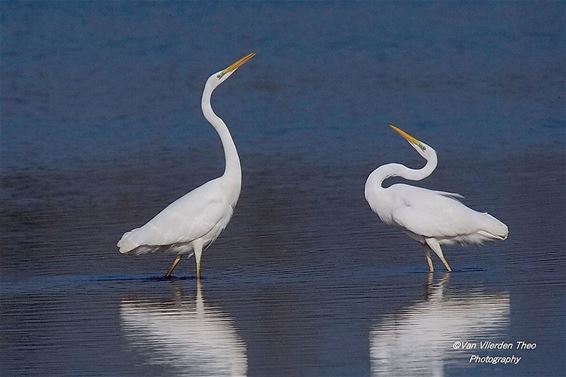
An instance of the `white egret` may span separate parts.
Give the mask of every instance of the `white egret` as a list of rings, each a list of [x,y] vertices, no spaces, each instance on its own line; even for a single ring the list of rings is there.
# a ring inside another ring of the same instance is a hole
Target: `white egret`
[[[117,244],[121,253],[143,254],[163,251],[177,253],[176,257],[165,276],[170,277],[173,271],[180,261],[183,255],[190,257],[194,254],[196,261],[196,275],[199,279],[201,275],[201,260],[202,252],[215,240],[230,221],[241,191],[241,169],[239,157],[234,142],[226,125],[222,119],[215,114],[211,106],[211,98],[212,92],[241,66],[253,57],[256,53],[250,53],[226,68],[210,76],[206,82],[203,93],[201,103],[202,110],[205,117],[215,129],[220,137],[225,156],[225,170],[223,175],[206,183],[183,196],[169,205],[143,226],[124,234]]]
[[[437,166],[437,155],[433,148],[396,127],[391,125],[427,162],[422,169],[411,169],[403,165],[394,163],[383,165],[372,172],[367,179],[365,187],[365,197],[371,208],[380,218],[384,223],[401,228],[411,237],[423,245],[430,273],[434,271],[431,255],[431,249],[443,263],[448,271],[452,270],[444,256],[440,245],[457,243],[464,244],[472,243],[479,244],[485,241],[494,240],[505,240],[508,235],[508,227],[503,223],[487,213],[480,213],[465,206],[458,199],[463,197],[458,194],[440,191],[435,191],[403,184],[396,184],[386,188],[382,187],[382,182],[389,177],[397,176],[411,180],[422,180],[431,174]]]

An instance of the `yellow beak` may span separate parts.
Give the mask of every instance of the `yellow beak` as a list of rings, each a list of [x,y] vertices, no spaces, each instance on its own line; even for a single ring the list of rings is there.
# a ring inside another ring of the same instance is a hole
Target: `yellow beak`
[[[410,135],[404,131],[393,125],[389,125],[389,126],[411,144],[414,144],[422,148],[422,144],[419,140],[414,137]]]
[[[232,64],[226,68],[221,72],[221,76],[223,76],[228,73],[234,71],[244,64],[256,55],[256,53],[252,52]]]

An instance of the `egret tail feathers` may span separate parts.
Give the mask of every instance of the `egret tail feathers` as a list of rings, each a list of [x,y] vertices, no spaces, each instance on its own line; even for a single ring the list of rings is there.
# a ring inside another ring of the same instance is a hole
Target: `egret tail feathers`
[[[123,254],[125,254],[137,248],[140,244],[141,243],[137,242],[135,234],[137,229],[133,230],[125,233],[119,241],[118,240],[117,247],[119,248],[119,252]]]
[[[508,236],[508,226],[494,217],[487,213],[483,213],[478,233],[490,239],[505,240]]]

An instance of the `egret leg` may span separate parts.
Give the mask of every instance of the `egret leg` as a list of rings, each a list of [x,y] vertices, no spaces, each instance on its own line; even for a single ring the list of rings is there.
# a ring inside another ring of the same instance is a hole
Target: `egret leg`
[[[448,271],[451,272],[452,270],[445,258],[441,249],[440,245],[436,239],[432,238],[428,238],[424,240],[426,241],[426,243],[435,253],[443,263]]]
[[[195,240],[193,246],[196,263],[196,278],[200,280],[201,274],[201,258],[203,249],[203,245],[202,241],[198,240]]]
[[[177,255],[171,266],[170,266],[165,275],[166,278],[170,278],[173,271],[179,263],[181,260],[181,255]]]
[[[423,244],[423,247],[427,261],[427,262],[429,268],[429,272],[434,272],[434,268],[432,260],[430,251],[431,251],[430,247],[426,244]]]

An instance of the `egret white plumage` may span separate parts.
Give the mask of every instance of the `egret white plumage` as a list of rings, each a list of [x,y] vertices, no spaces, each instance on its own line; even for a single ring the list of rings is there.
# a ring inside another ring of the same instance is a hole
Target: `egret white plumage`
[[[169,205],[143,226],[124,234],[117,244],[121,253],[143,254],[163,251],[177,253],[176,257],[165,276],[169,278],[184,254],[189,258],[194,254],[196,262],[196,275],[199,279],[201,275],[201,261],[202,253],[220,234],[230,221],[241,191],[241,169],[239,157],[234,142],[226,125],[222,119],[215,114],[211,106],[211,96],[214,90],[237,70],[241,66],[253,57],[256,53],[250,53],[226,68],[210,76],[206,82],[203,93],[201,103],[202,110],[205,117],[215,129],[220,137],[225,156],[225,170],[223,175],[206,183],[183,196]]]
[[[441,245],[458,243],[463,244],[480,244],[485,241],[496,240],[505,240],[508,235],[508,227],[503,223],[487,213],[480,213],[462,204],[458,199],[464,198],[459,194],[440,191],[435,191],[403,184],[395,184],[386,188],[382,187],[382,182],[389,177],[397,176],[410,180],[418,181],[428,177],[435,169],[437,165],[437,159],[436,150],[396,127],[391,125],[427,162],[422,169],[411,169],[403,165],[394,163],[383,165],[373,171],[368,177],[365,187],[365,197],[371,208],[384,223],[398,227],[405,231],[409,236],[423,245],[430,273],[434,271],[431,255],[432,250],[443,263],[448,271],[452,270],[442,252]]]

